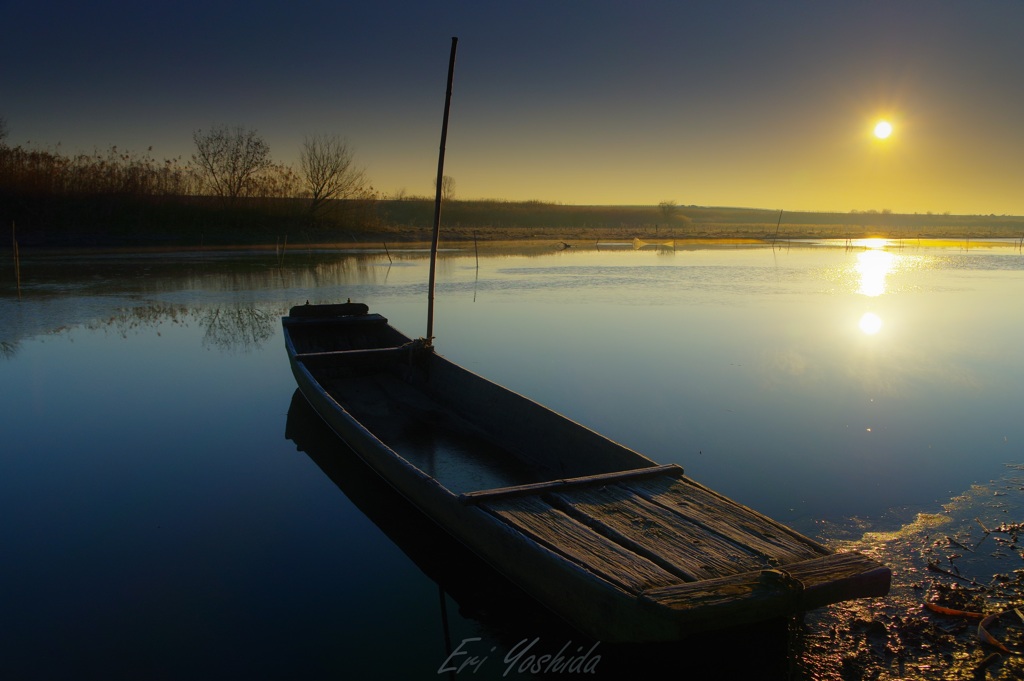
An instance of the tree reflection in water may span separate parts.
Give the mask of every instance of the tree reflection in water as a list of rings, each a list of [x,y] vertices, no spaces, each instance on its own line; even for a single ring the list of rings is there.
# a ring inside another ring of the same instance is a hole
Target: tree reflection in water
[[[201,341],[203,347],[224,352],[249,353],[258,350],[276,334],[278,320],[285,312],[284,308],[261,306],[247,304],[189,307],[185,305],[158,302],[129,306],[120,306],[96,319],[80,325],[59,325],[41,332],[37,330],[34,336],[56,336],[73,333],[76,328],[84,328],[90,331],[111,330],[123,340],[144,331],[155,331],[160,336],[165,324],[184,328],[194,324],[206,330]],[[16,338],[12,340],[0,340],[0,357],[11,360],[20,348],[21,340]]]
[[[12,359],[17,352],[19,344],[18,342],[0,341],[0,355],[5,359]]]
[[[175,325],[187,325],[186,319],[193,314],[184,305],[173,305],[161,303],[153,303],[139,306],[117,308],[113,314],[106,318],[102,318],[85,325],[89,330],[98,330],[106,328],[113,328],[121,338],[127,339],[131,333],[144,329],[155,329],[160,327],[163,323],[168,321]]]
[[[206,329],[203,339],[203,347],[227,351],[248,353],[258,349],[273,336],[276,330],[275,324],[280,317],[280,313],[273,313],[254,307],[246,307],[224,308],[219,307],[204,309],[199,315],[199,321]]]

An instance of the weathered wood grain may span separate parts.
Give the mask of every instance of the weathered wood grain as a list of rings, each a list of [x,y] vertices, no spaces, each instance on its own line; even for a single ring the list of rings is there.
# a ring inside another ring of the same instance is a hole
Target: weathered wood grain
[[[763,556],[692,523],[669,510],[634,494],[631,490],[615,485],[600,488],[576,489],[551,495],[559,506],[594,530],[686,579],[709,579],[765,567],[768,563]]]
[[[657,479],[630,481],[626,486],[643,497],[678,514],[682,518],[730,540],[766,557],[771,563],[781,565],[829,554],[827,549],[771,519],[751,509],[714,492],[688,478],[681,478],[676,480]]]
[[[754,571],[711,580],[681,584],[649,590],[641,596],[640,601],[652,607],[668,607],[683,614],[693,622],[720,622],[724,620],[739,623],[820,607],[829,603],[855,598],[885,595],[889,590],[891,574],[888,568],[856,551],[825,556],[785,566],[782,580],[778,576],[778,571]]]
[[[647,589],[680,583],[680,579],[647,559],[632,552],[602,536],[537,497],[520,497],[489,500],[479,506],[496,515],[521,532],[607,580],[632,593],[639,593]]]

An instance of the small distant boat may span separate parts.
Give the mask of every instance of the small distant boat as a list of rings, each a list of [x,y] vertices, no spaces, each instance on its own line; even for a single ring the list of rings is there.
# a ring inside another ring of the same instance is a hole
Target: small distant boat
[[[440,356],[427,341],[410,339],[361,303],[295,306],[283,320],[285,345],[300,391],[320,416],[374,471],[427,516],[506,577],[581,632],[607,643],[673,641],[692,633],[770,620],[841,601],[888,594],[891,577],[889,568],[858,552],[836,553],[790,529],[689,479],[678,464],[661,465],[527,398],[483,378]]]

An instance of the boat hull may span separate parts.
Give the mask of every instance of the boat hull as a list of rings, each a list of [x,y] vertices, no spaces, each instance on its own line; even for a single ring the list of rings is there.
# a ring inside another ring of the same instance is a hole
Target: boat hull
[[[299,390],[320,416],[367,465],[434,522],[571,625],[592,638],[609,642],[648,642],[676,640],[694,632],[769,620],[849,598],[885,595],[889,589],[890,570],[861,554],[835,554],[809,539],[686,478],[680,466],[663,466],[526,398],[462,368],[393,329],[383,317],[348,307],[317,306],[317,310],[294,309],[284,321],[286,347]]]

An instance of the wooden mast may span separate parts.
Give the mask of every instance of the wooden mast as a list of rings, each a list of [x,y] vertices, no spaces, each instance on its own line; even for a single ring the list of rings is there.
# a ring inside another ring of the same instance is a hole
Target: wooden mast
[[[426,345],[432,347],[433,335],[433,319],[436,261],[439,237],[444,161],[455,61],[458,37],[452,37],[444,112],[440,144],[436,185],[435,204],[430,261]]]

